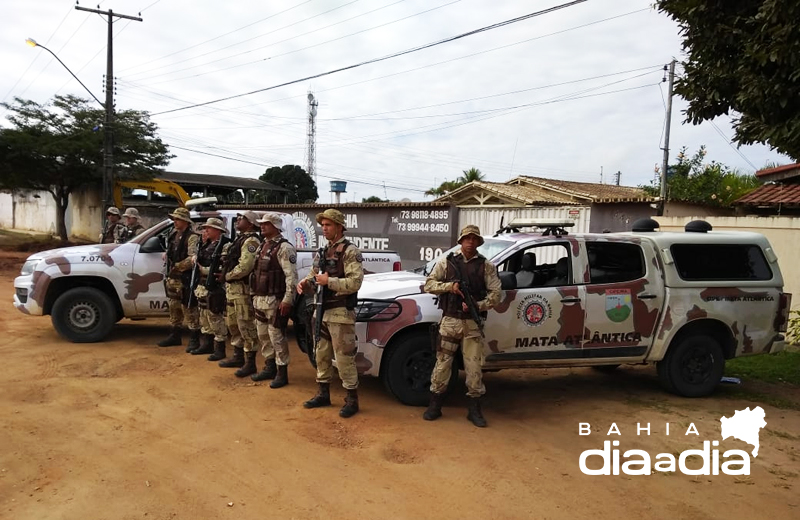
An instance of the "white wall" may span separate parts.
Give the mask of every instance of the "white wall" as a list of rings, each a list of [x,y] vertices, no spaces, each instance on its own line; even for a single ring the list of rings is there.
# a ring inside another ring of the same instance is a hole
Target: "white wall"
[[[467,225],[477,225],[480,229],[482,234],[486,235],[495,233],[499,229],[501,217],[505,226],[516,218],[533,219],[569,219],[575,221],[575,227],[567,229],[570,234],[589,232],[591,208],[587,207],[567,206],[556,206],[552,207],[506,207],[498,208],[476,207],[459,207],[459,230]],[[569,211],[578,212],[571,215]]]
[[[692,220],[700,219],[705,220],[711,224],[715,230],[740,231],[756,232],[765,235],[771,244],[779,259],[779,264],[784,280],[784,290],[793,294],[792,309],[800,309],[800,264],[797,260],[800,256],[800,217],[761,217],[757,216],[735,217],[723,217],[708,216],[704,217],[653,217],[659,222],[662,231],[682,231],[686,223]]]
[[[0,192],[0,228],[56,234],[56,204],[51,194],[45,191],[16,190],[12,193],[8,191]],[[67,210],[65,214],[65,222],[69,237],[95,241],[100,233],[102,225],[100,219],[101,212],[100,203],[100,196],[95,190],[88,188],[81,188],[71,195]]]
[[[11,192],[3,190],[4,191],[0,191],[0,228],[8,229],[12,229],[14,221],[13,214],[13,200]]]

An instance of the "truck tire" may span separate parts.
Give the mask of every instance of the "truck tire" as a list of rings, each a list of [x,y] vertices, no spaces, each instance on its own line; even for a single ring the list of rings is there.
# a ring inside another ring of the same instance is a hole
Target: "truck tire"
[[[671,345],[664,359],[658,363],[659,378],[667,390],[685,397],[700,397],[708,395],[716,388],[724,372],[725,361],[722,348],[718,340],[708,335],[700,334],[682,338],[678,343]]]
[[[51,310],[51,318],[53,326],[60,335],[75,343],[86,343],[102,341],[108,334],[117,320],[116,308],[112,300],[103,292],[93,287],[80,287],[68,290],[56,299]]]
[[[436,361],[435,351],[431,347],[430,334],[424,331],[416,331],[401,338],[390,347],[383,362],[385,368],[382,373],[382,379],[387,390],[402,403],[411,406],[425,406],[429,403],[430,393],[430,377]],[[454,387],[458,379],[458,358],[453,361],[453,368],[448,386],[448,391]]]

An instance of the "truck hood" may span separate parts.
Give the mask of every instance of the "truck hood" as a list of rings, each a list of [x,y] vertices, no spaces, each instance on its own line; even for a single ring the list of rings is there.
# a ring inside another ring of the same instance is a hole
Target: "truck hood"
[[[389,299],[409,295],[422,293],[422,287],[425,282],[425,277],[420,274],[407,271],[399,271],[395,272],[390,272],[366,275],[361,287],[358,292],[359,298]]]
[[[86,245],[74,246],[43,251],[33,254],[27,259],[43,259],[79,255],[107,255],[116,249],[128,245],[126,244],[88,244]]]

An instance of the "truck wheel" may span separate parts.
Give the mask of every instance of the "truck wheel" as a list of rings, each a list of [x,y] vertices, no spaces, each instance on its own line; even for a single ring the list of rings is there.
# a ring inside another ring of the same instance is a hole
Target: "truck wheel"
[[[385,385],[388,391],[404,404],[412,406],[426,406],[429,401],[430,377],[436,361],[435,351],[431,347],[430,335],[426,332],[419,331],[407,335],[391,347],[384,362],[385,369],[382,376]],[[451,377],[448,386],[448,390],[454,387],[458,378],[458,359],[454,359]]]
[[[296,340],[301,351],[307,355],[313,367],[316,368],[316,362],[314,350],[313,327],[313,305],[310,299],[303,295],[299,295],[295,302],[294,311],[292,318]]]
[[[658,369],[659,377],[667,390],[685,397],[702,397],[710,394],[718,384],[723,374],[725,362],[721,345],[715,338],[707,335],[694,335],[682,339],[680,342],[670,347],[664,359],[658,363]]]
[[[85,343],[102,341],[108,334],[117,320],[116,307],[108,296],[100,290],[90,287],[72,288],[59,296],[53,305],[51,312],[51,318],[53,326],[60,335],[75,343]]]

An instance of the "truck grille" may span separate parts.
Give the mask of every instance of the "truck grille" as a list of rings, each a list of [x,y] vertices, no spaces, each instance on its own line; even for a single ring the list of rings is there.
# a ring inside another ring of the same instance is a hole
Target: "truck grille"
[[[23,304],[27,303],[28,295],[28,289],[21,288],[17,288],[16,291],[16,295],[19,301]]]

